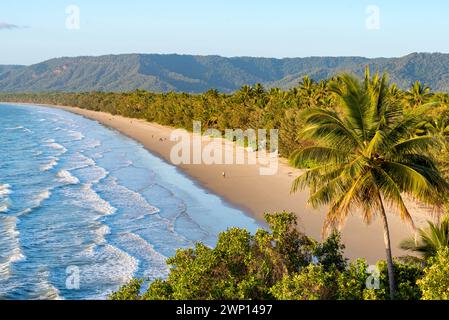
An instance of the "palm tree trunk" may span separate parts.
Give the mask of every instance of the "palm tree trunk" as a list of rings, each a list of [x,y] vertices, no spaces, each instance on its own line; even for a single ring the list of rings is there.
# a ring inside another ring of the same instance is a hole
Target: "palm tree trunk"
[[[383,224],[384,234],[384,239],[386,251],[387,265],[389,282],[390,292],[390,296],[391,300],[395,300],[395,284],[394,271],[394,267],[391,249],[391,243],[388,222],[382,198],[379,193],[379,198],[381,209],[381,219]]]

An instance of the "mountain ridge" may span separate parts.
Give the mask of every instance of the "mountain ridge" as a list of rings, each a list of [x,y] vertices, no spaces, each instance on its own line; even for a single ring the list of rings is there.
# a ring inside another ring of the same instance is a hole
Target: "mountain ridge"
[[[404,89],[409,87],[414,81],[418,80],[429,86],[435,91],[449,92],[449,54],[439,53],[413,53],[403,57],[393,58],[337,57],[275,58],[251,57],[224,57],[216,55],[143,54],[129,54],[56,58],[28,66],[18,66],[0,65],[0,92],[39,92],[62,91],[66,92],[101,91],[123,92],[139,89],[157,92],[165,92],[174,91],[179,92],[200,93],[213,88],[226,93],[232,92],[247,84],[261,83],[267,87],[277,87],[288,89],[297,85],[301,78],[307,75],[316,80],[326,79],[342,72],[350,72],[362,77],[366,65],[374,71],[388,72],[391,80]]]

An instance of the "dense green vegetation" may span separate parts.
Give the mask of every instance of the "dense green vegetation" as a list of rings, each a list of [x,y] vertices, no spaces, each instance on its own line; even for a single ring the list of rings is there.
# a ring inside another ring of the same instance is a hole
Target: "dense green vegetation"
[[[287,213],[266,216],[272,232],[261,230],[253,236],[244,230],[232,229],[221,234],[216,247],[211,249],[199,243],[195,248],[180,251],[167,261],[172,267],[169,279],[153,281],[148,290],[142,290],[143,281],[136,280],[113,295],[111,299],[395,299],[432,299],[447,298],[447,267],[443,265],[449,260],[446,219],[436,226],[427,239],[421,231],[422,240],[409,248],[425,254],[419,259],[394,259],[391,254],[386,207],[394,209],[404,221],[412,223],[411,214],[403,202],[406,195],[443,211],[447,206],[449,149],[449,95],[434,92],[417,81],[408,91],[402,91],[394,84],[390,85],[385,77],[375,76],[371,78],[367,71],[364,82],[347,75],[316,82],[306,76],[298,86],[288,91],[277,89],[266,90],[262,85],[244,86],[233,94],[222,94],[214,90],[198,95],[182,93],[157,94],[139,90],[131,93],[69,93],[1,94],[0,101],[43,103],[67,105],[143,119],[165,125],[191,129],[193,120],[202,121],[203,129],[252,128],[280,129],[279,147],[282,155],[289,158],[294,166],[309,170],[294,183],[293,190],[308,186],[312,191],[310,201],[314,206],[331,205],[324,228],[330,236],[321,244],[296,231],[294,215]],[[370,275],[366,261],[356,261],[349,264],[343,256],[337,228],[354,208],[361,208],[362,217],[368,222],[379,216],[384,226],[387,259],[378,263],[379,289],[367,289],[366,282]],[[439,229],[446,234],[436,234]]]
[[[153,281],[148,287],[143,280],[135,279],[110,296],[111,300],[210,300],[220,299],[243,300],[254,299],[305,300],[385,300],[389,299],[389,284],[386,262],[380,261],[372,270],[364,260],[359,260],[349,263],[343,256],[344,247],[340,242],[340,235],[334,232],[324,243],[319,243],[297,231],[295,214],[285,212],[265,215],[272,232],[260,229],[254,236],[242,229],[231,229],[220,234],[216,247],[212,249],[198,243],[195,248],[179,250],[168,262],[172,269],[168,279]],[[417,263],[412,260],[398,259],[394,260],[394,274],[397,282],[396,299],[408,300],[429,299],[448,299],[449,249],[445,248],[427,263]]]
[[[413,238],[404,240],[401,244],[401,248],[405,250],[409,250],[413,252],[419,253],[424,259],[428,259],[433,257],[441,250],[449,246],[449,216],[446,215],[441,219],[439,223],[428,222],[428,227],[424,228],[420,228],[418,231],[418,239]]]
[[[300,136],[313,140],[313,145],[298,150],[291,156],[291,165],[304,169],[304,163],[314,163],[312,167],[294,181],[293,191],[307,187],[312,190],[309,203],[315,207],[324,206],[329,207],[324,226],[324,232],[340,228],[352,212],[360,212],[364,221],[369,224],[378,216],[383,224],[391,299],[395,298],[395,287],[394,270],[387,214],[388,207],[400,216],[402,220],[414,226],[412,217],[404,201],[406,195],[424,204],[444,208],[449,192],[449,183],[444,179],[433,154],[439,150],[437,139],[430,133],[417,136],[416,129],[430,105],[424,103],[430,99],[430,88],[421,89],[420,83],[415,83],[405,99],[412,108],[406,111],[406,104],[398,96],[390,94],[386,75],[381,78],[377,75],[371,79],[368,70],[364,82],[348,75],[343,75],[329,85],[329,90],[340,99],[339,110],[326,109],[321,107],[309,108],[303,114],[305,124]]]
[[[408,88],[416,79],[439,91],[449,92],[449,54],[419,54],[415,53],[399,58],[370,59],[359,57],[316,57],[279,59],[244,57],[227,58],[215,56],[170,55],[144,54],[114,55],[95,57],[57,58],[33,65],[12,68],[8,66],[0,66],[0,92],[39,92],[62,91],[66,92],[99,91],[126,92],[138,89],[156,92],[180,92],[201,93],[213,88],[226,93],[234,92],[245,84],[254,85],[261,82],[267,88],[277,87],[287,90],[296,86],[299,80],[306,75],[317,81],[328,79],[342,72],[350,72],[363,77],[363,68],[367,65],[382,72],[389,72],[392,80],[402,89]]]
[[[428,264],[424,270],[424,277],[416,282],[420,288],[422,292],[422,299],[427,300],[449,300],[449,249],[447,246],[444,248],[439,250],[435,256],[429,260]]]

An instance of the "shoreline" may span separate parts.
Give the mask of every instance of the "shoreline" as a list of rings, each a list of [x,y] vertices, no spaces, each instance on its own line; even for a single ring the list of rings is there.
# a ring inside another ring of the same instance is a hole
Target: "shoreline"
[[[302,171],[290,167],[285,159],[280,159],[278,173],[272,176],[263,176],[259,175],[260,164],[228,165],[173,165],[170,160],[170,151],[175,142],[170,141],[170,135],[175,128],[168,127],[138,119],[128,118],[107,113],[78,108],[43,104],[21,103],[9,103],[20,105],[35,105],[60,109],[83,116],[115,130],[128,137],[140,143],[150,152],[179,169],[203,188],[217,195],[230,205],[240,209],[263,225],[264,221],[263,216],[265,212],[292,211],[298,216],[299,229],[307,235],[319,240],[326,210],[325,208],[315,210],[307,206],[308,191],[300,191],[294,195],[290,194],[291,183]],[[346,225],[342,230],[342,240],[346,247],[345,254],[349,259],[365,258],[370,264],[385,258],[385,251],[381,223],[377,219],[371,226],[366,226],[359,216],[355,214],[348,218]],[[411,229],[396,216],[388,214],[392,241],[393,255],[399,256],[408,254],[398,248],[400,242],[412,235]],[[409,205],[417,227],[422,226],[429,217],[425,216],[425,209],[415,205]],[[222,177],[222,172],[226,172],[226,178]]]

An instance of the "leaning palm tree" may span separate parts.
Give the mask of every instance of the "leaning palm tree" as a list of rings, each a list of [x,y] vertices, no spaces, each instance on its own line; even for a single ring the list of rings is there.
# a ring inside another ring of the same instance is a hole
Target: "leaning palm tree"
[[[405,250],[413,251],[421,254],[425,260],[436,255],[439,250],[445,247],[449,247],[449,214],[441,219],[441,222],[436,224],[428,221],[428,227],[426,228],[419,229],[418,233],[419,235],[419,240],[411,239],[407,239],[401,243],[401,248]]]
[[[348,216],[358,208],[364,220],[369,224],[378,215],[383,224],[391,299],[395,294],[395,286],[388,220],[386,211],[390,208],[414,228],[412,217],[404,202],[403,194],[408,195],[424,203],[442,207],[444,203],[444,193],[449,191],[449,185],[441,175],[429,150],[437,144],[432,136],[414,137],[415,126],[420,122],[424,107],[404,112],[403,104],[388,96],[388,84],[386,76],[369,78],[362,82],[349,75],[343,75],[335,82],[329,86],[329,90],[337,95],[340,100],[340,112],[321,108],[308,109],[304,113],[305,126],[302,132],[302,137],[314,141],[315,145],[294,152],[291,158],[291,164],[298,168],[304,168],[303,164],[314,164],[293,182],[292,192],[308,187],[311,191],[309,202],[313,207],[329,206],[323,229],[324,236],[333,230],[342,227]]]

